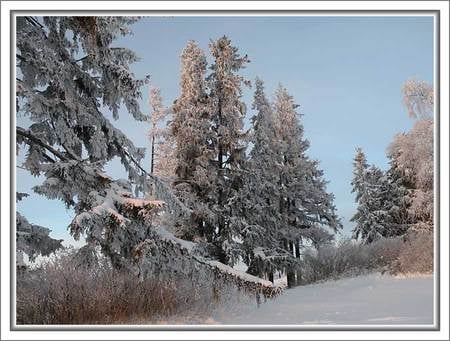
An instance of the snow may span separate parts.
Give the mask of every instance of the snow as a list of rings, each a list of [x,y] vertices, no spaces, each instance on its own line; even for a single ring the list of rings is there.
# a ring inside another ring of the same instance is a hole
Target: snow
[[[177,244],[188,251],[191,252],[195,249],[196,245],[194,242],[187,241],[176,237],[171,233],[161,226],[159,226],[154,228],[154,230],[158,235],[158,236],[164,240]]]
[[[323,324],[340,325],[349,325],[372,324],[386,325],[433,324],[433,276],[407,277],[394,277],[389,275],[372,274],[357,277],[319,283],[287,290],[281,295],[263,304],[258,309],[253,301],[235,305],[214,313],[212,317],[208,319],[208,323],[227,324],[271,324],[278,325],[288,324],[311,325]]]
[[[221,271],[242,279],[249,282],[253,282],[264,286],[271,287],[273,286],[272,282],[254,276],[243,272],[226,265],[217,261],[207,261],[208,264],[219,269]]]

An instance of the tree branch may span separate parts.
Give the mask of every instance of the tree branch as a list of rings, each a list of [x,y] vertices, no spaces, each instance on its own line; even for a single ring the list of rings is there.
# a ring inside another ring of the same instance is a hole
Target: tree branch
[[[26,138],[32,142],[46,149],[59,158],[63,161],[69,161],[69,159],[59,151],[48,145],[40,139],[31,134],[31,133],[23,128],[19,127],[16,127],[16,132],[17,134]]]

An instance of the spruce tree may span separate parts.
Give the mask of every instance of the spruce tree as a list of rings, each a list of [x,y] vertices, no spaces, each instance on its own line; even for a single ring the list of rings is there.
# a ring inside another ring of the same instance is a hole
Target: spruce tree
[[[365,156],[361,148],[358,148],[354,160],[354,167],[352,184],[353,188],[352,192],[356,194],[356,201],[358,204],[357,211],[351,219],[356,225],[353,231],[353,237],[356,239],[360,238],[366,243],[370,243],[382,237],[393,237],[403,235],[409,227],[407,213],[408,201],[407,196],[407,192],[402,183],[398,181],[395,173],[392,168],[386,172],[384,172],[374,165],[369,166]]]
[[[212,162],[214,157],[212,121],[209,97],[207,93],[206,74],[207,63],[205,55],[195,41],[189,41],[181,55],[181,64],[180,95],[176,100],[173,106],[174,117],[171,126],[171,132],[175,140],[175,179],[173,184],[176,195],[192,210],[191,220],[180,222],[178,236],[188,239],[200,238],[205,241],[212,242],[214,230],[215,216],[210,207],[209,203],[215,195],[213,191],[213,185],[216,174],[215,168]]]
[[[134,119],[143,121],[148,118],[139,110],[138,100],[141,96],[141,88],[147,80],[136,80],[129,66],[138,58],[131,50],[112,46],[116,38],[130,33],[129,26],[136,20],[125,17],[63,17],[51,16],[38,19],[31,17],[17,17],[17,114],[27,117],[31,122],[28,127],[16,126],[17,147],[22,147],[26,153],[23,165],[32,175],[43,177],[43,182],[33,188],[35,192],[48,198],[61,200],[67,207],[74,209],[76,216],[70,226],[70,231],[76,239],[85,234],[86,242],[101,246],[103,252],[110,257],[115,266],[122,267],[133,246],[145,237],[145,232],[126,228],[134,214],[141,212],[140,208],[133,210],[130,190],[132,186],[141,191],[145,184],[144,171],[139,164],[145,150],[137,147],[108,119],[108,110],[116,120],[119,114],[119,107],[123,104]],[[120,159],[129,176],[129,181],[115,181],[103,173],[103,167],[116,156]],[[161,205],[148,202],[142,205],[153,212]]]
[[[240,234],[239,226],[230,222],[232,201],[236,198],[242,183],[242,165],[245,154],[243,119],[245,115],[245,105],[242,101],[242,86],[251,84],[238,73],[244,68],[249,61],[247,56],[241,56],[236,47],[232,46],[230,39],[224,36],[210,43],[211,53],[214,59],[210,74],[207,78],[210,91],[210,104],[213,135],[212,146],[214,153],[212,162],[215,168],[214,181],[213,185],[215,198],[212,198],[210,209],[215,215],[213,235],[213,243],[218,248],[219,258],[223,263],[233,264],[237,259],[239,252],[239,246],[234,238]]]
[[[340,220],[337,215],[333,202],[334,196],[326,191],[326,183],[323,178],[323,172],[318,167],[318,162],[309,158],[306,153],[310,143],[304,136],[304,129],[296,110],[299,106],[294,103],[293,98],[281,84],[277,89],[274,106],[275,120],[275,134],[277,146],[281,157],[281,162],[278,183],[280,194],[278,206],[281,218],[282,230],[281,228],[282,246],[293,258],[299,259],[301,251],[300,247],[302,240],[311,240],[315,243],[332,239],[332,234],[342,227]],[[289,268],[288,273],[288,286],[295,285],[295,269]],[[329,237],[323,238],[325,233]]]
[[[240,200],[236,203],[234,212],[242,219],[236,219],[242,223],[241,231],[242,235],[244,259],[249,266],[248,272],[261,277],[267,276],[273,282],[273,274],[276,269],[282,269],[285,260],[288,255],[279,246],[279,232],[281,228],[281,218],[278,206],[280,196],[278,184],[279,172],[281,163],[280,154],[277,148],[274,125],[274,114],[271,104],[265,94],[263,81],[257,78],[255,82],[254,98],[252,107],[256,112],[252,119],[252,128],[249,140],[252,146],[245,168],[243,186],[239,196]]]

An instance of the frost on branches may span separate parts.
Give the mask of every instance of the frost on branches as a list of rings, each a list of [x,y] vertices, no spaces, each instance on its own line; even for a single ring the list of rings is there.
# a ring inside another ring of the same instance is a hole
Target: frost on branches
[[[408,113],[412,118],[425,119],[429,119],[433,117],[434,105],[434,93],[432,85],[424,81],[411,78],[405,82],[402,89],[403,95],[403,101],[408,111]]]
[[[171,110],[163,106],[161,93],[159,88],[151,87],[149,93],[149,103],[152,109],[152,112],[150,116],[151,126],[149,136],[151,143],[151,162],[150,173],[163,178],[169,181],[173,179],[175,167],[174,150],[174,142],[169,126],[171,118]]]
[[[210,198],[209,208],[214,214],[214,229],[211,229],[211,239],[214,245],[218,247],[219,260],[226,264],[234,264],[238,261],[239,251],[239,246],[235,239],[240,235],[239,226],[229,219],[235,215],[232,211],[233,200],[237,197],[242,181],[242,166],[245,155],[245,149],[243,125],[243,119],[246,112],[245,103],[241,100],[242,94],[242,86],[249,86],[250,82],[238,73],[250,62],[247,55],[241,57],[237,47],[233,46],[228,37],[224,36],[210,43],[210,50],[215,62],[210,66],[211,72],[207,79],[207,83],[210,89],[210,100],[213,137],[211,146],[214,153],[212,163],[214,167],[213,180],[214,193]]]
[[[323,171],[318,168],[318,162],[309,158],[306,153],[310,143],[304,136],[304,129],[297,111],[298,106],[294,102],[293,98],[281,84],[276,91],[274,104],[275,120],[275,134],[281,157],[281,161],[278,184],[280,191],[279,209],[283,226],[280,232],[284,249],[291,254],[291,258],[301,258],[301,246],[304,241],[309,239],[315,244],[333,239],[332,234],[342,227],[340,220],[336,213],[336,209],[333,203],[334,196],[326,191],[326,182],[323,178]],[[295,279],[300,275],[295,268],[288,271],[288,286],[294,285]]]
[[[410,132],[398,134],[388,149],[388,156],[391,161],[391,171],[398,183],[408,192],[407,199],[409,200],[408,211],[410,223],[413,230],[418,231],[433,231],[434,193],[434,123],[433,116],[434,92],[431,85],[423,81],[409,80],[403,87],[405,103],[411,116],[417,120]]]
[[[214,166],[211,161],[214,157],[212,142],[214,134],[211,125],[211,113],[207,91],[206,76],[207,63],[205,54],[194,41],[189,41],[187,45],[182,52],[180,59],[181,64],[180,93],[173,106],[174,117],[170,127],[175,140],[175,179],[173,183],[174,190],[178,198],[193,211],[190,219],[181,222],[178,227],[177,236],[190,240],[197,238],[211,240],[214,215],[208,204],[213,192]]]
[[[207,64],[205,55],[195,42],[190,41],[181,55],[181,94],[174,104],[174,117],[172,128],[176,141],[176,178],[174,182],[175,191],[179,197],[193,212],[189,222],[184,222],[179,235],[192,240],[197,239],[209,244],[220,261],[232,265],[238,260],[239,246],[236,241],[240,233],[238,225],[234,224],[232,206],[241,186],[241,170],[246,146],[244,142],[243,121],[245,113],[245,106],[241,99],[243,85],[250,84],[238,73],[248,62],[247,56],[241,56],[226,36],[210,43],[210,49],[214,62],[210,67],[211,73],[206,75]]]
[[[235,219],[235,224],[239,223],[242,237],[242,249],[244,262],[249,265],[248,272],[262,278],[266,277],[272,281],[274,272],[289,264],[289,258],[290,254],[283,249],[280,244],[280,231],[282,227],[282,219],[279,208],[280,190],[278,185],[281,166],[282,162],[281,155],[277,146],[274,127],[275,121],[273,109],[265,94],[263,81],[257,77],[255,84],[254,100],[252,108],[257,111],[252,120],[252,128],[249,139],[253,146],[250,151],[243,176],[243,184],[239,196],[239,200],[235,201],[234,209],[240,219]]]
[[[409,231],[416,232],[429,232],[433,230],[434,190],[434,162],[433,135],[434,123],[433,118],[434,92],[432,86],[424,81],[409,79],[403,87],[403,100],[410,116],[417,120],[410,132],[398,134],[388,148],[387,155],[390,161],[390,167],[385,173],[374,166],[369,168],[362,150],[358,149],[354,161],[354,177],[352,183],[358,205],[357,212],[352,219],[356,224],[353,237],[362,237],[366,242],[370,242],[382,236],[389,237],[403,235]]]
[[[192,264],[215,278],[229,279],[254,291],[267,291],[265,295],[270,296],[279,289],[259,280],[212,261],[207,248],[200,245],[195,247],[195,257],[180,253],[188,243],[164,231],[163,215],[185,219],[192,217],[192,209],[184,204],[173,192],[168,182],[153,174],[149,174],[138,164],[144,155],[144,150],[135,146],[107,117],[108,110],[116,120],[121,104],[137,120],[148,120],[138,109],[138,100],[141,96],[140,89],[147,80],[136,80],[128,66],[138,58],[130,50],[111,46],[116,37],[130,33],[128,27],[135,19],[120,17],[45,17],[41,19],[17,17],[17,113],[24,116],[31,122],[29,126],[17,127],[17,148],[26,154],[22,166],[35,176],[42,176],[44,180],[32,190],[51,199],[59,199],[75,211],[75,216],[69,227],[71,233],[76,239],[83,235],[89,245],[76,254],[78,264],[96,262],[94,252],[99,248],[115,268],[133,271],[139,268],[136,255],[149,244],[167,259],[166,273],[174,274],[185,264]],[[46,254],[60,245],[52,242],[46,229],[30,224],[18,213],[18,247],[34,256],[37,251]],[[118,156],[129,176],[128,180],[114,180],[102,172],[105,164]],[[151,200],[134,197],[132,193],[145,191],[151,182],[158,200]],[[140,273],[155,273],[158,259],[148,254],[144,261],[151,264]],[[159,94],[155,90],[151,97],[154,112],[164,113]],[[192,109],[190,99],[180,101],[181,111],[197,115],[197,108]],[[224,105],[228,116],[241,113],[234,112],[234,103]],[[225,74],[233,73],[234,66],[227,65]],[[215,156],[213,152],[204,162],[209,164]],[[200,118],[200,128],[209,130],[211,126],[205,127]],[[208,149],[212,146],[213,138],[208,138]],[[227,151],[228,164],[231,151],[230,147]],[[182,175],[180,162],[178,172]],[[211,169],[218,168],[217,163]]]
[[[390,171],[385,172],[373,165],[369,166],[364,153],[361,148],[358,148],[354,159],[354,176],[351,184],[353,187],[352,191],[356,196],[356,201],[358,204],[357,211],[351,219],[356,225],[353,231],[353,238],[357,239],[360,238],[366,243],[370,243],[382,237],[386,238],[400,236],[405,234],[409,228],[410,224],[407,213],[408,201],[407,197],[408,191],[399,183],[395,179],[394,174]]]
[[[409,194],[409,202],[408,213],[410,218],[411,226],[414,231],[424,232],[433,230],[434,192],[434,124],[433,116],[434,110],[434,93],[432,85],[420,80],[410,79],[405,84],[403,88],[404,98],[404,102],[411,117],[416,118],[416,121],[411,131],[397,135],[388,150],[388,155],[391,160],[392,170],[403,187],[407,189]]]
[[[235,206],[238,213],[235,219],[239,222],[243,241],[242,246],[243,258],[249,266],[248,272],[272,280],[275,271],[288,272],[288,286],[294,286],[301,266],[300,258],[302,245],[306,242],[316,247],[333,239],[332,233],[341,227],[332,202],[334,197],[326,192],[326,183],[322,178],[323,174],[318,168],[317,162],[309,159],[305,154],[310,143],[303,137],[303,127],[300,122],[293,99],[281,85],[277,90],[274,106],[269,102],[264,92],[263,81],[256,79],[253,107],[257,112],[252,121],[250,140],[253,146],[244,167],[243,186]]]
[[[115,157],[119,157],[130,175],[130,180],[138,180],[140,174],[136,166],[144,154],[144,150],[136,147],[121,131],[115,128],[102,112],[103,107],[109,109],[115,119],[122,103],[136,120],[143,120],[147,118],[139,111],[138,100],[141,96],[140,89],[146,80],[135,80],[128,66],[138,59],[131,50],[110,46],[118,36],[129,33],[128,25],[136,20],[123,17],[45,17],[39,21],[31,17],[17,17],[17,23],[18,115],[23,115],[32,121],[29,127],[17,127],[17,143],[25,145],[26,157],[24,165],[34,176],[46,172],[52,173],[59,181],[60,191],[68,194],[61,199],[69,206],[76,205],[72,191],[77,189],[70,177],[65,176],[65,172],[76,172],[78,167],[100,169],[107,162]]]
[[[35,192],[52,199],[58,199],[74,209],[78,216],[98,205],[97,193],[104,192],[110,181],[101,171],[104,165],[117,156],[129,174],[129,179],[138,185],[136,189],[142,189],[144,178],[138,163],[144,155],[144,150],[135,147],[131,141],[107,119],[102,110],[110,110],[114,119],[118,118],[119,107],[123,104],[131,115],[139,121],[147,118],[139,111],[138,100],[141,96],[140,88],[147,80],[136,80],[129,67],[138,58],[128,49],[111,46],[115,39],[130,32],[128,26],[136,19],[123,17],[54,17],[37,18],[29,17],[17,17],[17,115],[23,115],[31,121],[29,127],[16,127],[17,147],[23,148],[25,160],[22,166],[35,176],[44,176],[44,182],[34,188]],[[89,235],[88,240],[97,238],[97,235]],[[115,217],[117,221],[122,222],[120,215]],[[96,228],[87,231],[97,233]],[[77,236],[77,229],[72,229]]]

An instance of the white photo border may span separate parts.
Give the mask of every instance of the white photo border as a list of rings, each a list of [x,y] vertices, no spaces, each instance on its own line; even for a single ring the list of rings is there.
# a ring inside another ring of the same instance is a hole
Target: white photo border
[[[145,2],[141,1],[69,1],[65,2],[45,1],[3,1],[1,5],[1,118],[1,299],[1,339],[73,339],[146,339],[150,338],[165,339],[233,339],[240,338],[264,340],[276,338],[293,339],[298,338],[314,340],[325,339],[357,340],[362,339],[449,339],[449,292],[449,215],[449,97],[449,7],[447,1],[367,1],[266,1],[262,2],[202,1]],[[435,188],[441,189],[435,200],[436,226],[441,227],[435,230],[435,274],[440,273],[434,289],[435,324],[424,326],[364,326],[302,326],[266,325],[249,327],[245,325],[209,326],[68,326],[41,326],[15,327],[15,295],[9,295],[15,292],[15,254],[14,250],[15,236],[13,222],[15,211],[15,172],[14,133],[15,117],[14,94],[15,70],[11,70],[11,58],[15,48],[13,19],[15,13],[22,15],[27,13],[61,15],[76,14],[91,15],[110,14],[115,11],[113,15],[153,15],[158,16],[167,14],[193,16],[229,15],[236,16],[268,15],[295,16],[311,15],[350,16],[404,16],[431,15],[432,10],[435,14],[435,31],[434,86],[436,90],[435,159]],[[149,14],[142,11],[154,11]],[[440,153],[440,160],[436,157]]]

